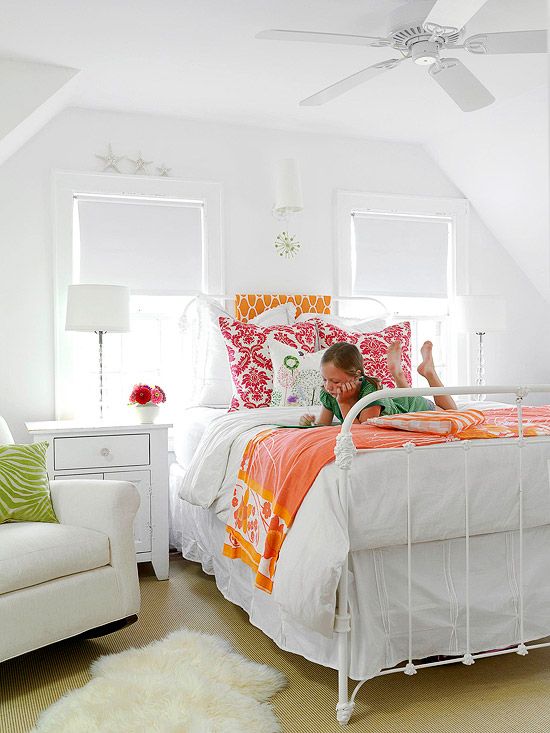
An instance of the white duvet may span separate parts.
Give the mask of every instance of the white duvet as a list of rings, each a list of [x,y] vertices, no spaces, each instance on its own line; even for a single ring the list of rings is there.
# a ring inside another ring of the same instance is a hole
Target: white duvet
[[[407,543],[407,504],[406,499],[407,453],[402,449],[361,450],[355,458],[351,472],[349,537],[337,490],[338,470],[333,462],[322,469],[307,495],[283,544],[277,566],[273,595],[284,613],[303,626],[327,636],[332,633],[337,588],[342,566],[349,549],[356,551],[401,546]],[[489,534],[517,529],[519,520],[518,483],[519,448],[512,440],[476,441],[468,452],[464,451],[462,443],[448,443],[416,448],[411,455],[411,496],[412,542],[423,543],[465,536],[465,460],[468,461],[470,531],[472,535]],[[192,504],[215,511],[222,521],[226,521],[243,450],[250,439],[267,426],[296,424],[304,408],[266,408],[227,414],[214,420],[206,430],[180,489],[180,497]],[[523,458],[524,488],[524,527],[531,528],[550,524],[550,438],[531,438],[526,441]]]

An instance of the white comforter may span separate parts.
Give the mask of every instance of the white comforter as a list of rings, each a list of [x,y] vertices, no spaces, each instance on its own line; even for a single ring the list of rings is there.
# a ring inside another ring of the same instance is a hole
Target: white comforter
[[[327,465],[320,473],[309,491],[283,544],[277,567],[273,597],[291,617],[308,628],[329,636],[332,632],[337,586],[343,562],[350,547],[353,551],[406,544],[407,540],[407,510],[406,493],[407,453],[402,449],[359,451],[351,471],[349,536],[337,491],[337,469],[334,463]],[[475,535],[517,529],[519,516],[518,493],[518,448],[512,440],[477,441],[467,453],[460,442],[418,447],[411,456],[412,538],[415,543],[463,536],[465,524],[464,474],[466,456],[468,461],[470,518],[470,532]],[[180,497],[193,504],[213,510],[226,521],[243,450],[249,440],[268,425],[295,425],[304,408],[266,408],[259,410],[231,413],[214,420],[206,430],[180,491]],[[528,438],[524,454],[524,527],[534,527],[550,524],[550,438]]]

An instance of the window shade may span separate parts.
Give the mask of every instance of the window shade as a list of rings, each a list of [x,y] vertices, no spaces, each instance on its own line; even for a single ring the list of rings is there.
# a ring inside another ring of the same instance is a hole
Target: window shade
[[[80,283],[103,283],[127,285],[134,292],[156,294],[169,293],[178,294],[202,290],[202,205],[198,203],[155,201],[137,198],[129,199],[118,198],[76,197],[80,243]]]
[[[355,295],[388,295],[418,297],[447,297],[447,265],[449,246],[449,221],[444,219],[355,213],[352,217],[352,229],[355,251],[353,290]]]

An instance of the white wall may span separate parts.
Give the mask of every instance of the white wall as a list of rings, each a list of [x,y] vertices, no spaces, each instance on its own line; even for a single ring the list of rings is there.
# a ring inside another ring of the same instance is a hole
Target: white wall
[[[23,421],[53,418],[53,372],[51,197],[50,175],[52,170],[99,171],[96,153],[103,153],[110,141],[115,152],[135,157],[139,150],[145,159],[172,166],[171,175],[182,178],[221,181],[224,189],[226,268],[226,291],[333,292],[333,196],[336,188],[377,192],[443,196],[461,195],[421,146],[196,122],[173,118],[71,109],[60,115],[0,167],[0,250],[3,278],[0,294],[0,385],[0,413],[6,417],[19,441],[27,439]],[[479,266],[472,257],[472,294],[505,290],[516,330],[487,345],[487,369],[491,377],[493,365],[498,364],[500,382],[522,375],[525,382],[550,381],[546,325],[540,297],[505,252],[473,216],[472,247],[482,257]],[[277,256],[272,245],[280,226],[270,214],[274,196],[273,163],[281,157],[297,157],[301,162],[305,209],[294,227],[303,245],[298,258],[289,261]],[[542,340],[546,361],[525,357]]]

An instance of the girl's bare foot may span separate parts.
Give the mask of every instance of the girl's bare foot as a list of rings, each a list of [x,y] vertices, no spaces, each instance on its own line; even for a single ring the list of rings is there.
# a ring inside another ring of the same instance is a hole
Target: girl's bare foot
[[[422,361],[417,368],[418,373],[426,378],[435,375],[435,367],[432,354],[433,346],[432,341],[425,341],[421,348]]]
[[[389,371],[397,384],[404,376],[401,360],[401,345],[399,341],[395,341],[390,344],[387,353],[387,362]]]

